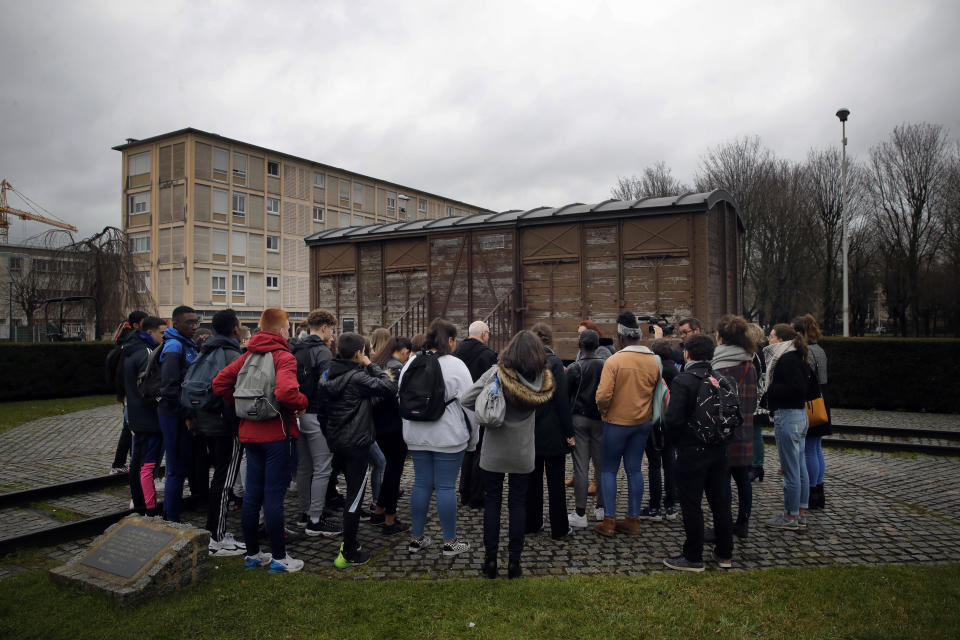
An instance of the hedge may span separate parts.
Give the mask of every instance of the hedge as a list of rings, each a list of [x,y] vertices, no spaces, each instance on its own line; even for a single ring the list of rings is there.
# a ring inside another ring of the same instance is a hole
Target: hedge
[[[110,342],[63,342],[59,343],[0,343],[0,401],[65,397],[112,393],[113,389],[105,382],[105,361],[107,354],[114,345]]]
[[[823,338],[820,343],[828,356],[828,396],[832,406],[842,408],[960,413],[960,386],[956,372],[960,363],[960,340],[944,339],[862,338]]]

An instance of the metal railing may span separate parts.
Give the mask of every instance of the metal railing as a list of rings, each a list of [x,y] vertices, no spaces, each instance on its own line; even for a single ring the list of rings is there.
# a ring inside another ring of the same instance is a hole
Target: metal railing
[[[425,333],[428,323],[426,305],[426,294],[420,298],[409,308],[392,324],[388,328],[391,334],[395,336],[404,336],[410,338],[421,333]]]
[[[515,317],[514,290],[510,289],[484,320],[490,331],[490,338],[488,346],[497,353],[504,349],[516,331],[514,324]]]

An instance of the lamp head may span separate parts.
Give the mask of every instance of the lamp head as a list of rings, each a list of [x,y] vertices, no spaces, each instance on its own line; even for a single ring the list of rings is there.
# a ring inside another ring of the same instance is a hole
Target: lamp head
[[[849,109],[841,108],[836,112],[836,116],[838,117],[841,122],[846,122],[848,118],[850,113]]]

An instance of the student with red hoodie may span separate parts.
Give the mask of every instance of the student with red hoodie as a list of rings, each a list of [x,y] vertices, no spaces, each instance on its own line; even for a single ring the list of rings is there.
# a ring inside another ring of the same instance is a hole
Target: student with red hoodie
[[[297,377],[297,363],[288,346],[289,324],[288,314],[280,309],[265,309],[260,320],[260,331],[250,339],[246,352],[221,371],[213,381],[213,390],[227,402],[234,403],[233,396],[239,371],[252,354],[271,353],[276,373],[276,383],[274,395],[281,411],[278,417],[262,421],[253,421],[242,417],[239,428],[239,439],[244,444],[247,458],[246,488],[242,508],[242,526],[247,549],[245,564],[248,569],[268,565],[271,573],[295,572],[301,570],[304,563],[289,556],[285,550],[283,501],[291,478],[289,440],[298,437],[297,417],[303,414],[308,405],[308,399],[300,392]],[[261,505],[263,508],[272,554],[260,551],[257,533]]]

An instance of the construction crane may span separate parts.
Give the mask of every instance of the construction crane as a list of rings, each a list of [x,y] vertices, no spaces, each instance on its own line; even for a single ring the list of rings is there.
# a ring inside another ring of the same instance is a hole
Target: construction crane
[[[7,200],[7,192],[8,188],[16,193],[16,191],[5,178],[0,183],[0,244],[7,244],[10,224],[8,219],[8,215],[16,216],[24,220],[30,220],[39,222],[70,231],[77,232],[77,228],[72,225],[40,215],[9,207]]]

